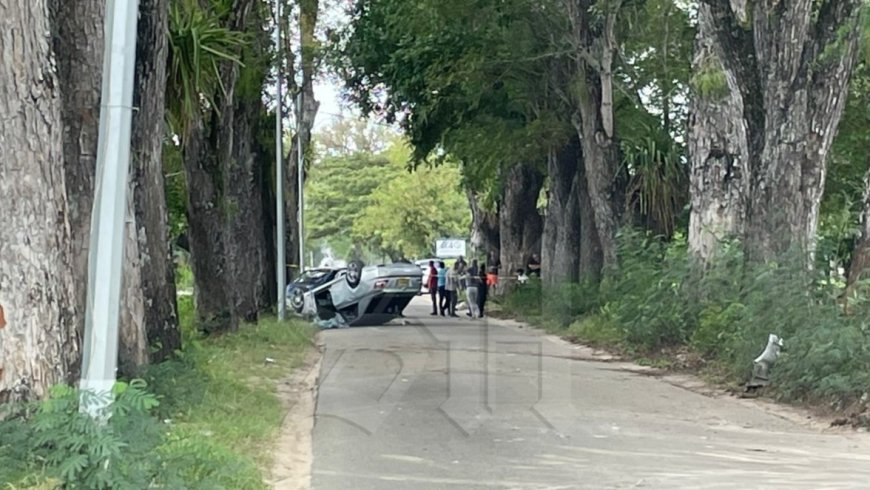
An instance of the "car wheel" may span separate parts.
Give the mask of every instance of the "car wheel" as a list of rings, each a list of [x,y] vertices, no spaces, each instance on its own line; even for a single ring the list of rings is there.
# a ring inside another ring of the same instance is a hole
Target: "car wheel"
[[[362,263],[358,261],[352,261],[348,263],[345,277],[348,284],[351,288],[356,288],[359,284],[361,280],[361,276],[363,267]]]
[[[301,313],[304,307],[304,291],[300,288],[295,288],[292,293],[290,298],[290,302],[291,306],[296,313]]]

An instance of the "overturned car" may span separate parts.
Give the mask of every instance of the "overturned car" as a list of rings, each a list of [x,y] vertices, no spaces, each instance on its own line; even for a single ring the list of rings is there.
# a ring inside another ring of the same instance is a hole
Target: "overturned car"
[[[324,282],[294,289],[293,295],[287,299],[291,308],[298,314],[325,322],[332,326],[366,326],[383,324],[401,316],[407,306],[419,293],[422,283],[422,272],[418,266],[408,263],[400,263],[366,266],[360,262],[354,261],[348,264],[346,268],[335,270]]]

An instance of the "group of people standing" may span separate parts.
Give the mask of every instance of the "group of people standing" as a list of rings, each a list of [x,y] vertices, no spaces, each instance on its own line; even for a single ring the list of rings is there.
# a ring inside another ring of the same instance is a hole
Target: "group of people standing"
[[[428,287],[432,301],[432,316],[442,316],[459,317],[456,310],[460,294],[465,293],[468,309],[467,316],[474,318],[483,318],[490,286],[494,285],[494,275],[487,274],[485,265],[478,266],[477,260],[473,259],[469,267],[461,256],[452,267],[446,268],[444,261],[429,261],[429,280]]]

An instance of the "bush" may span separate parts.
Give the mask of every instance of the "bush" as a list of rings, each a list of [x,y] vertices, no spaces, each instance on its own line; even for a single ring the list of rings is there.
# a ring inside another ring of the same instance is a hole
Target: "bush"
[[[596,347],[616,347],[622,345],[625,341],[624,331],[612,317],[612,316],[604,312],[596,314],[588,315],[574,322],[568,327],[567,336],[571,341],[580,342]]]
[[[836,301],[843,287],[820,271],[809,271],[799,255],[785,254],[779,262],[749,268],[737,243],[722,244],[719,256],[700,274],[688,256],[686,240],[679,235],[668,243],[644,233],[625,231],[619,237],[619,269],[605,278],[597,289],[588,285],[575,285],[543,290],[535,285],[518,289],[505,299],[506,311],[527,319],[535,312],[535,318],[548,326],[556,322],[570,339],[594,345],[620,346],[642,354],[677,346],[688,346],[719,368],[733,381],[744,383],[751,375],[753,360],[763,351],[770,333],[783,337],[785,345],[782,356],[773,370],[773,385],[782,399],[797,401],[832,402],[839,406],[870,396],[870,327],[864,319],[870,317],[870,305],[865,288],[858,288],[849,301],[853,315],[845,315]]]
[[[670,246],[658,239],[629,232],[620,236],[620,267],[617,275],[611,277],[602,288],[605,299],[616,320],[624,330],[625,337],[628,342],[644,349],[653,349],[685,343],[690,336],[694,325],[692,306],[686,291],[688,272],[685,241],[678,238]]]
[[[541,317],[543,292],[541,282],[532,278],[529,283],[521,285],[517,285],[502,299],[502,307],[505,312],[512,316],[527,320],[531,318]]]
[[[547,321],[556,325],[560,328],[567,328],[575,319],[596,311],[599,305],[598,290],[598,285],[592,282],[585,282],[581,283],[544,287],[541,291],[541,316]]]
[[[92,489],[115,488],[266,489],[261,470],[270,464],[270,443],[279,428],[284,414],[282,405],[275,392],[275,383],[300,364],[313,332],[309,325],[265,319],[256,325],[247,325],[238,332],[218,338],[191,341],[177,358],[148,368],[144,380],[117,384],[111,416],[106,425],[100,425],[78,411],[81,392],[66,386],[57,386],[45,402],[0,406],[0,487],[7,482],[14,488],[79,488]],[[275,363],[263,363],[268,356]]]

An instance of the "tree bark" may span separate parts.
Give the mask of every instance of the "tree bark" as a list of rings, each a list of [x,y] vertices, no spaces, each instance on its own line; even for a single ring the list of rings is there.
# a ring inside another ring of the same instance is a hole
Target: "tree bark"
[[[541,238],[543,230],[543,220],[537,208],[537,203],[544,180],[541,172],[532,165],[520,164],[509,169],[503,185],[502,197],[499,210],[500,249],[501,275],[513,275],[517,269],[526,269],[528,260],[531,254],[540,252]]]
[[[54,34],[54,51],[57,57],[64,131],[64,162],[75,265],[75,276],[80,287],[76,288],[76,303],[79,314],[76,319],[76,332],[81,336],[84,332],[84,315],[86,303],[91,220],[94,195],[102,81],[105,2],[101,0],[69,1],[55,0],[52,6],[52,30]],[[144,310],[141,287],[138,279],[140,275],[134,217],[130,200],[128,224],[133,230],[125,235],[125,260],[123,266],[125,282],[121,302],[119,364],[123,369],[134,369],[147,359],[147,346],[139,342],[145,324],[143,318]]]
[[[0,3],[0,16],[5,24],[14,28],[0,30],[0,46],[4,54],[0,60],[0,118],[0,266],[0,403],[45,397],[50,387],[58,382],[70,381],[70,371],[80,355],[76,326],[75,291],[76,284],[70,240],[69,213],[64,182],[62,105],[54,55],[51,47],[49,9],[45,0],[14,0]]]
[[[721,241],[742,236],[745,228],[749,171],[748,167],[749,151],[742,99],[732,72],[723,67],[714,40],[709,7],[702,4],[699,8],[698,32],[693,63],[693,69],[697,77],[721,75],[719,82],[708,81],[703,83],[722,83],[722,86],[696,87],[691,102],[688,145],[691,169],[690,178],[691,209],[689,231],[689,249],[701,265],[708,264],[715,256]]]
[[[263,277],[267,273],[263,268],[265,261],[262,256],[268,247],[264,226],[265,217],[256,166],[259,162],[255,157],[254,147],[258,118],[263,108],[257,93],[257,98],[238,100],[232,110],[234,114],[233,136],[235,143],[224,173],[226,194],[225,198],[231,211],[228,214],[227,232],[228,242],[227,251],[235,295],[234,309],[242,320],[252,322],[258,319],[264,284]]]
[[[248,235],[249,228],[259,226],[262,214],[252,218],[252,209],[257,209],[259,198],[251,189],[253,182],[250,157],[252,133],[248,114],[237,114],[237,85],[240,73],[239,65],[226,60],[220,67],[222,91],[215,99],[215,107],[203,120],[195,121],[185,149],[185,169],[188,180],[188,225],[195,285],[195,299],[200,329],[209,332],[237,330],[239,319],[256,320],[258,315],[257,278],[259,257],[247,255],[246,242],[251,241],[261,244],[254,236]],[[248,25],[255,0],[236,0],[226,26],[233,31],[244,31]],[[258,223],[244,223],[247,218]]]
[[[137,222],[134,215],[134,192],[128,193],[127,216],[125,228],[124,263],[121,287],[122,287],[119,335],[118,364],[119,373],[126,376],[133,377],[139,374],[140,368],[149,362],[149,349],[145,321],[145,306],[142,290],[142,277],[141,256],[137,234]]]
[[[285,172],[286,177],[285,186],[285,229],[286,233],[285,242],[286,257],[289,263],[296,264],[296,268],[291,269],[291,277],[300,272],[298,268],[300,256],[298,234],[298,173],[300,169],[298,154],[298,146],[301,142],[303,150],[303,166],[309,159],[312,137],[312,131],[319,105],[315,97],[313,84],[318,62],[317,49],[317,42],[315,34],[318,20],[319,0],[301,0],[299,22],[302,84],[299,88],[302,94],[302,107],[296,107],[297,133],[293,138],[289,160],[289,171]],[[303,169],[303,183],[307,172]]]
[[[586,181],[585,170],[581,167],[578,178],[581,184],[578,188],[578,197],[580,209],[580,242],[579,275],[580,281],[596,283],[600,281],[604,263],[603,253],[597,230],[595,226],[595,216],[587,186],[582,184]]]
[[[810,265],[815,246],[819,209],[826,173],[826,161],[846,100],[849,79],[857,57],[859,0],[832,0],[819,5],[808,0],[784,4],[771,0],[732,5],[728,0],[704,0],[709,6],[719,51],[725,67],[733,73],[744,105],[743,117],[748,135],[750,185],[745,242],[750,261],[764,261],[779,258],[791,251],[802,251]]]
[[[184,163],[188,192],[188,237],[191,255],[191,264],[194,277],[194,297],[199,328],[204,331],[209,332],[234,329],[237,323],[232,311],[228,277],[229,273],[224,248],[225,235],[223,215],[225,211],[221,191],[222,181],[219,162],[216,153],[218,134],[212,122],[218,116],[210,115],[208,125],[199,118],[194,118],[184,146]]]
[[[498,260],[500,244],[499,227],[499,219],[498,212],[493,212],[486,209],[482,206],[481,199],[474,191],[466,188],[466,193],[471,211],[472,217],[472,232],[471,241],[472,245],[480,250],[485,251],[486,259],[487,266],[495,266]]]
[[[618,147],[614,133],[612,93],[613,77],[612,64],[617,44],[615,30],[616,17],[622,1],[618,0],[607,6],[604,22],[604,26],[600,33],[591,25],[592,19],[588,14],[589,2],[581,0],[569,3],[569,17],[572,22],[575,47],[578,53],[577,60],[576,79],[578,83],[577,94],[577,111],[571,119],[581,143],[589,198],[595,219],[595,226],[602,252],[604,266],[612,270],[617,267],[617,250],[616,235],[618,230],[619,216],[616,197],[619,167]]]
[[[259,191],[263,213],[263,237],[266,247],[260,257],[262,261],[260,266],[264,273],[260,278],[261,284],[260,309],[265,310],[277,305],[276,252],[277,248],[276,231],[277,215],[276,210],[277,200],[275,194],[274,178],[275,174],[275,145],[273,140],[266,147],[263,139],[258,138],[259,143],[257,154],[258,163],[255,167],[255,176]],[[274,134],[274,112],[269,118],[267,114],[262,114],[258,120],[259,134]],[[268,136],[265,141],[269,141]]]
[[[587,184],[581,177],[582,158],[579,139],[575,136],[562,148],[552,151],[548,159],[548,168],[549,186],[546,215],[544,221],[542,254],[542,278],[546,284],[552,286],[564,283],[576,283],[580,277],[580,259],[582,243],[580,195],[580,189]]]
[[[132,131],[132,171],[135,218],[138,228],[135,233],[142,265],[141,272],[142,295],[145,303],[144,319],[153,362],[160,362],[168,358],[181,348],[181,337],[178,321],[174,263],[170,247],[162,153],[165,137],[165,91],[168,44],[166,32],[168,21],[168,0],[140,0],[134,98],[133,105],[139,109],[134,113]]]

